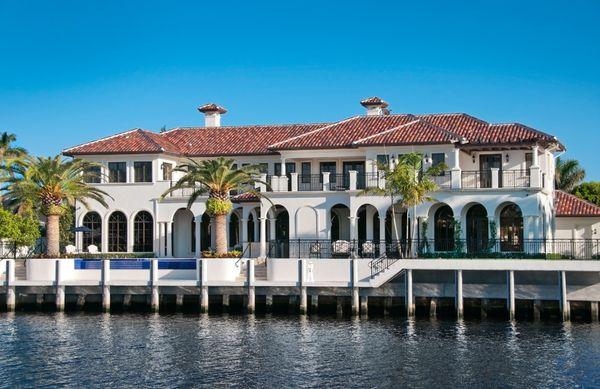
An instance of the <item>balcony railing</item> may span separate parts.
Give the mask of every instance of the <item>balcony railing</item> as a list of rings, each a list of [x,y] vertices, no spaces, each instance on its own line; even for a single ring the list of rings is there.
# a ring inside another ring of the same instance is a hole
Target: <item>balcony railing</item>
[[[466,189],[495,188],[526,188],[531,186],[531,178],[529,170],[521,169],[515,170],[498,170],[494,171],[490,170],[476,171],[461,171],[461,188]]]
[[[450,240],[419,239],[411,240],[394,240],[383,242],[372,240],[358,240],[297,239],[293,240],[273,240],[268,243],[268,257],[273,258],[349,258],[353,257],[364,258],[375,258],[385,254],[388,258],[410,258],[433,259],[443,258],[456,259],[475,259],[482,258],[505,259],[553,259],[600,260],[600,239],[582,239],[578,240],[566,239],[514,239],[510,241],[498,240],[468,240],[464,239]]]
[[[451,171],[445,171],[440,174],[435,176],[432,176],[432,179],[440,189],[450,189],[452,186],[452,178]]]

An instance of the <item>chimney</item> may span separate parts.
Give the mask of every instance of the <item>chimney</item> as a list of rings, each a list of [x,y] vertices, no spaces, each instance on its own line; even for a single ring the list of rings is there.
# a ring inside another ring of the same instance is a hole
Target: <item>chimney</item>
[[[213,103],[209,103],[198,107],[198,111],[204,113],[205,117],[205,127],[220,127],[221,123],[221,114],[225,114],[227,111],[226,109]]]
[[[378,97],[372,97],[360,101],[361,105],[367,109],[367,116],[376,116],[389,115],[389,110],[387,109],[388,103]]]

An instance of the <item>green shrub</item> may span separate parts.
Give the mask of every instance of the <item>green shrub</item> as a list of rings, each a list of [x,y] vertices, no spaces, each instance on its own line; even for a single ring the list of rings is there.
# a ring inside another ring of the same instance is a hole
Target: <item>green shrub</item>
[[[242,252],[237,250],[233,250],[223,254],[219,255],[214,251],[202,251],[202,257],[205,258],[237,258],[241,257],[242,253]]]
[[[155,253],[151,252],[141,252],[139,253],[83,253],[65,254],[64,257],[66,258],[89,259],[133,259],[154,258],[156,257]]]

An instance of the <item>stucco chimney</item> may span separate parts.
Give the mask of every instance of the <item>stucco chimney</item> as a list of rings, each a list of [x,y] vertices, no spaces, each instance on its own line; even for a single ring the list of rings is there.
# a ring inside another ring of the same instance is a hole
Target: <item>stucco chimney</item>
[[[221,123],[221,115],[226,113],[227,111],[226,109],[213,103],[209,103],[198,107],[198,111],[202,112],[205,116],[205,127],[220,127]]]
[[[388,115],[389,113],[388,107],[388,103],[378,97],[372,97],[360,101],[361,105],[367,109],[367,116],[375,116]]]

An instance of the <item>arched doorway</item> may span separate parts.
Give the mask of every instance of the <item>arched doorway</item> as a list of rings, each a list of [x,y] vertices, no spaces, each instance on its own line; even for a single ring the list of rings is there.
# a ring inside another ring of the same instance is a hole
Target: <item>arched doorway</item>
[[[238,246],[241,244],[240,235],[240,219],[235,211],[230,215],[229,226],[229,246],[233,248]]]
[[[344,240],[350,240],[350,209],[346,205],[339,204],[332,206],[330,213],[331,237],[331,241]]]
[[[373,257],[379,254],[379,215],[377,210],[372,204],[364,204],[357,210],[358,244],[358,252],[360,257]]]
[[[284,258],[289,257],[289,214],[286,208],[280,205],[274,205],[268,212],[270,222],[268,225],[268,237],[270,237],[269,249],[271,252],[273,257]]]
[[[466,227],[467,249],[468,253],[474,253],[481,252],[488,248],[488,218],[486,209],[480,204],[475,204],[468,209],[466,216]]]
[[[108,221],[108,252],[127,252],[127,219],[125,215],[120,211],[116,211],[111,214]]]
[[[500,241],[501,251],[512,252],[519,252],[523,251],[523,219],[522,212],[519,206],[515,204],[509,204],[504,207],[500,213]]]
[[[454,219],[452,210],[448,205],[444,205],[437,209],[434,215],[434,251],[450,251],[454,250],[455,243],[454,240]]]
[[[201,218],[201,224],[200,231],[201,237],[200,241],[201,247],[201,251],[206,251],[211,249],[211,220],[210,216],[206,213],[204,213]]]
[[[88,212],[84,217],[82,221],[82,226],[87,228],[91,231],[83,233],[83,249],[87,249],[90,245],[94,245],[101,250],[102,238],[102,221],[100,215],[96,212]]]
[[[194,257],[195,253],[194,254],[195,248],[194,246],[195,242],[195,231],[194,227],[195,225],[193,213],[188,209],[179,209],[175,214],[173,218],[173,230],[172,237],[173,257],[186,258]]]
[[[134,233],[133,252],[154,252],[154,246],[153,225],[154,223],[152,215],[146,211],[141,211],[134,217]]]

